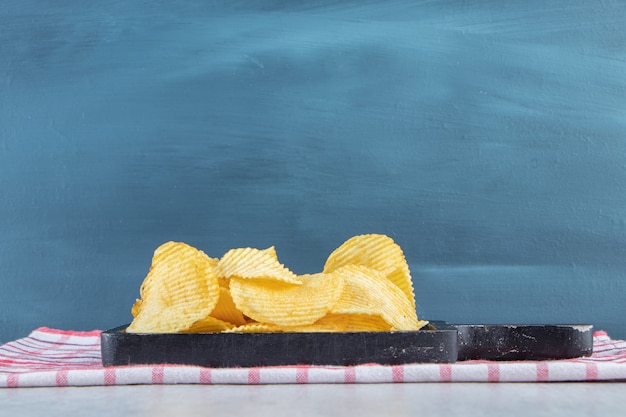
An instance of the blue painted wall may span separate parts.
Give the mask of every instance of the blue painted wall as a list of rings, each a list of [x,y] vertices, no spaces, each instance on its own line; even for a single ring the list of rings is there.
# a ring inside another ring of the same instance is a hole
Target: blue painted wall
[[[458,322],[591,323],[618,338],[626,338],[626,40],[624,3],[619,1],[441,2],[386,1],[212,1],[107,2],[0,0],[0,343],[19,337],[39,326],[79,329],[108,328],[129,322],[131,307],[156,247],[167,240],[183,240],[217,257],[233,246],[276,247],[281,261],[298,273],[319,271],[329,253],[351,235],[374,232],[390,234],[404,249],[413,273],[420,317]]]

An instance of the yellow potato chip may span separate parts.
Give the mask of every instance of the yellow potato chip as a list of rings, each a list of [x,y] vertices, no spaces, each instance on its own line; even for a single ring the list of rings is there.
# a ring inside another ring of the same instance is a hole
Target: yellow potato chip
[[[167,242],[155,250],[150,269],[140,288],[140,296],[130,309],[134,318],[127,332],[341,332],[417,330],[429,322],[418,319],[415,310],[415,298],[409,268],[401,248],[389,236],[370,234],[357,236],[347,240],[328,257],[322,273],[298,276],[280,263],[274,246],[263,250],[251,248],[230,249],[220,260],[209,257],[205,253],[182,242]]]
[[[297,276],[277,260],[275,249],[272,247],[264,250],[252,248],[238,248],[229,250],[219,261],[216,270],[217,276],[222,279],[236,277],[250,279],[262,279],[280,281],[293,284],[301,284]]]
[[[415,296],[409,268],[402,250],[389,236],[378,234],[367,234],[352,237],[331,253],[326,262],[323,271],[331,272],[343,266],[352,264],[364,266],[384,272],[388,279],[401,289],[415,309]]]
[[[346,265],[333,272],[343,278],[345,283],[341,296],[330,312],[336,314],[359,314],[379,316],[392,327],[397,330],[418,330],[420,327],[415,310],[406,296],[397,286],[389,281],[381,271],[359,265]]]
[[[187,329],[180,331],[186,333],[210,333],[221,332],[235,327],[234,325],[225,321],[220,320],[214,317],[209,316],[203,319],[199,320],[195,322]]]
[[[335,305],[341,294],[343,287],[343,279],[333,274],[319,273],[315,274],[298,276],[298,280],[302,285],[295,285],[273,280],[259,279],[244,279],[237,277],[231,278],[230,286],[231,294],[237,308],[247,316],[259,322],[274,324],[280,326],[302,326],[312,324],[324,316]]]
[[[365,332],[388,331],[394,330],[392,329],[394,328],[378,315],[356,314],[347,314],[343,315],[335,314],[338,316],[345,316],[347,321],[345,332]]]
[[[135,317],[137,316],[141,308],[142,299],[136,299],[135,303],[133,305],[131,310],[131,314]]]
[[[285,332],[344,332],[349,322],[349,315],[344,315],[328,314],[323,317],[312,324],[301,326],[279,326]]]
[[[214,269],[217,267],[219,260],[215,258],[213,258],[209,256],[203,251],[202,250],[198,250],[198,252],[199,252],[206,256],[208,262],[213,269]]]
[[[243,325],[232,328],[224,331],[223,333],[255,333],[278,332],[283,332],[283,330],[278,326],[271,324],[261,323],[255,322],[251,322]]]
[[[418,329],[425,330],[425,327],[428,326],[429,322],[428,320],[418,320]]]
[[[214,272],[215,263],[205,253],[182,242],[167,242],[159,247],[155,252],[150,270],[143,282],[141,288],[141,299],[136,308],[137,315],[129,326],[126,331],[137,333],[164,333],[184,331],[190,328],[194,323],[207,317],[215,307],[219,299],[220,289],[217,277]]]
[[[261,251],[266,253],[276,260],[278,260],[277,253],[274,246],[270,246],[272,247],[267,248]]]
[[[220,286],[220,295],[219,300],[213,311],[212,311],[210,316],[226,322],[231,323],[236,326],[242,325],[246,323],[245,319],[242,312],[236,308],[230,293],[230,290]]]
[[[162,275],[171,275],[176,274],[178,265],[172,258],[177,257],[182,258],[195,255],[202,256],[206,266],[215,269],[218,263],[218,259],[212,258],[205,254],[204,252],[182,242],[169,241],[159,246],[154,252],[150,271],[142,283],[140,289],[140,295],[141,299],[146,299],[146,292],[150,287],[154,276],[160,277]],[[150,273],[156,267],[161,270],[155,274]]]

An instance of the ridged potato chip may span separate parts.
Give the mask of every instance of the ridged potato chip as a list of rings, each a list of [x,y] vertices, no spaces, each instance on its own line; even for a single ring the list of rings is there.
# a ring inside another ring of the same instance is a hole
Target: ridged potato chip
[[[260,279],[246,279],[232,276],[230,284],[231,295],[238,309],[242,311],[245,315],[259,322],[274,324],[280,326],[303,326],[312,324],[324,316],[335,304],[341,295],[343,287],[343,279],[333,274],[318,273],[298,276],[298,280],[302,285],[290,284],[274,280]]]
[[[203,252],[182,242],[167,242],[155,250],[151,267],[141,286],[141,300],[135,303],[137,315],[125,331],[133,333],[159,333],[178,332],[187,330],[195,323],[208,317],[218,303],[220,293],[220,289],[217,277],[214,272],[215,262]]]
[[[420,326],[415,310],[406,295],[394,284],[385,277],[384,273],[371,268],[359,265],[346,265],[335,270],[335,274],[342,277],[345,283],[343,291],[339,299],[329,312],[336,314],[354,314],[380,316],[383,320],[396,330],[418,330]]]
[[[368,234],[350,238],[328,256],[322,273],[298,276],[279,262],[274,246],[266,249],[242,248],[231,249],[218,260],[193,247],[181,242],[168,242],[155,249],[151,267],[140,288],[140,298],[136,300],[131,309],[133,320],[127,331],[149,333],[198,332],[362,332],[408,330],[418,330],[429,322],[417,319],[414,291],[409,268],[401,248],[388,235]]]
[[[234,303],[229,289],[220,286],[220,296],[217,304],[210,316],[237,326],[244,325],[246,322],[245,318],[242,312],[238,310]]]
[[[424,329],[430,322],[427,320],[418,320],[418,329]]]
[[[131,309],[131,313],[133,317],[136,317],[138,314],[141,308],[142,300],[137,298]]]
[[[278,260],[274,247],[263,250],[252,248],[238,248],[229,250],[219,261],[216,270],[217,278],[224,279],[228,279],[234,277],[250,279],[260,279],[280,281],[293,284],[301,284],[297,276],[282,264]]]
[[[224,331],[224,333],[256,333],[279,332],[283,332],[283,330],[278,326],[271,324],[254,322],[250,322],[243,325],[232,328]]]
[[[396,330],[378,315],[358,314],[330,314],[339,317],[343,316],[347,321],[344,331],[347,332],[365,332],[388,331]]]
[[[280,326],[280,329],[286,332],[342,332],[345,330],[349,323],[349,316],[347,315],[326,314],[325,316],[309,325],[299,326]]]
[[[190,327],[180,332],[184,333],[211,333],[220,332],[236,327],[231,323],[227,322],[211,316],[202,319],[197,321],[193,323]]]
[[[211,258],[202,251],[195,248],[183,242],[179,242],[169,241],[159,246],[154,252],[149,273],[145,278],[140,287],[140,299],[145,299],[155,275],[159,277],[164,274],[169,275],[176,274],[178,265],[171,257],[183,258],[193,256],[197,254],[203,256],[203,261],[208,268],[215,269],[219,259]],[[156,267],[161,271],[157,274],[152,274],[151,271]],[[162,261],[167,260],[167,262]]]
[[[401,247],[388,236],[379,234],[368,234],[351,237],[329,255],[324,267],[323,272],[331,272],[345,265],[362,265],[385,273],[386,277],[403,291],[410,303],[415,309],[415,298],[413,285],[408,265]]]

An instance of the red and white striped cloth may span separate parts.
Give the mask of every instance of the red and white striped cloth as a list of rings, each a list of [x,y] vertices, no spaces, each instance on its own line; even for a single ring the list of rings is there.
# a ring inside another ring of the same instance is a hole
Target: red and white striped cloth
[[[533,382],[556,381],[626,381],[626,341],[610,339],[604,331],[594,332],[594,352],[591,357],[556,361],[522,361],[512,362],[468,361],[451,364],[410,364],[395,366],[366,365],[339,367],[307,366],[289,366],[254,368],[237,368],[215,369],[192,366],[164,365],[128,366],[105,368],[101,365],[100,331],[83,332],[63,331],[42,327],[32,332],[29,336],[0,346],[0,387],[75,386],[148,384],[295,384],[318,383],[385,383],[408,382]]]

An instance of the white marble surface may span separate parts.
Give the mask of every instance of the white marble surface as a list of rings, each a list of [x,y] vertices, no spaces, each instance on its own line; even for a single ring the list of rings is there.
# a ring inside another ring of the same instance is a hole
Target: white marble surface
[[[626,416],[625,396],[626,383],[538,383],[494,384],[460,383],[448,384],[431,384],[314,385],[217,386],[131,386],[64,388],[25,388],[0,390],[0,416],[148,416],[152,417],[165,416],[200,415],[220,416],[265,415],[275,417],[350,415],[362,417],[375,416],[464,416],[468,417],[493,415],[538,417],[545,416]]]

